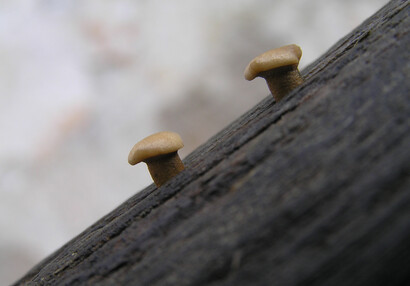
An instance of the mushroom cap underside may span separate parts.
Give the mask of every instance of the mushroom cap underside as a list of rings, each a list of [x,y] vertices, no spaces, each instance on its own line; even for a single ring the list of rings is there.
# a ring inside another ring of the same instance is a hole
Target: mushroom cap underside
[[[135,144],[129,154],[128,159],[129,164],[134,165],[140,162],[150,158],[175,152],[182,148],[184,146],[181,137],[177,133],[171,132],[160,132],[151,135],[147,137]]]
[[[302,55],[302,52],[300,47],[296,45],[292,44],[268,51],[254,58],[248,65],[245,70],[244,75],[246,80],[252,80],[257,77],[259,73],[277,68],[291,65],[295,65],[297,66]]]

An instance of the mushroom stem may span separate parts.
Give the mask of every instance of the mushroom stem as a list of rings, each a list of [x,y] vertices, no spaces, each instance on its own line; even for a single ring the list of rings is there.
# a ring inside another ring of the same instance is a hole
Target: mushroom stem
[[[148,167],[151,176],[156,186],[159,187],[164,184],[170,179],[180,173],[184,169],[184,165],[181,160],[177,152],[174,152],[169,154],[158,156],[144,160]]]
[[[263,77],[266,81],[269,89],[277,102],[283,98],[295,88],[303,83],[303,79],[300,74],[296,64],[291,66],[287,66],[278,68],[274,70],[267,71],[259,73],[258,76]]]

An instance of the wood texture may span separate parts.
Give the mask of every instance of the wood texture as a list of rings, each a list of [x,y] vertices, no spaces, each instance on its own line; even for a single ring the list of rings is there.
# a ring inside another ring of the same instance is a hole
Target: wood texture
[[[410,285],[410,159],[409,32],[410,22],[408,1],[394,0],[340,41],[323,56],[302,72],[307,81],[278,104],[269,96],[186,158],[184,171],[159,189],[151,186],[138,193],[36,266],[14,285]]]

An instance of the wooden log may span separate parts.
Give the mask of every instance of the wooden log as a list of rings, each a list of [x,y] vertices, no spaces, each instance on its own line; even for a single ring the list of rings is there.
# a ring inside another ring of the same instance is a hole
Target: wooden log
[[[410,159],[409,32],[410,22],[408,1],[393,0],[302,72],[307,81],[279,103],[268,97],[187,157],[184,171],[159,189],[149,186],[101,219],[36,266],[14,285],[410,285]]]

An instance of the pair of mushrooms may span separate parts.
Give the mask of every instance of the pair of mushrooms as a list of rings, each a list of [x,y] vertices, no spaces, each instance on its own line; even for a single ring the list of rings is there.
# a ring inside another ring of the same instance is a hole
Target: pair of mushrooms
[[[252,60],[245,69],[245,79],[252,80],[257,77],[261,77],[265,79],[272,94],[277,102],[280,100],[292,90],[303,82],[303,80],[298,70],[298,66],[302,53],[301,49],[296,45],[288,45],[262,54]],[[160,132],[147,137],[134,145],[128,156],[128,162],[132,165],[142,162],[146,163],[156,186],[159,187],[175,176],[183,170],[184,166],[177,152],[184,146],[181,138],[177,133],[171,132]]]

